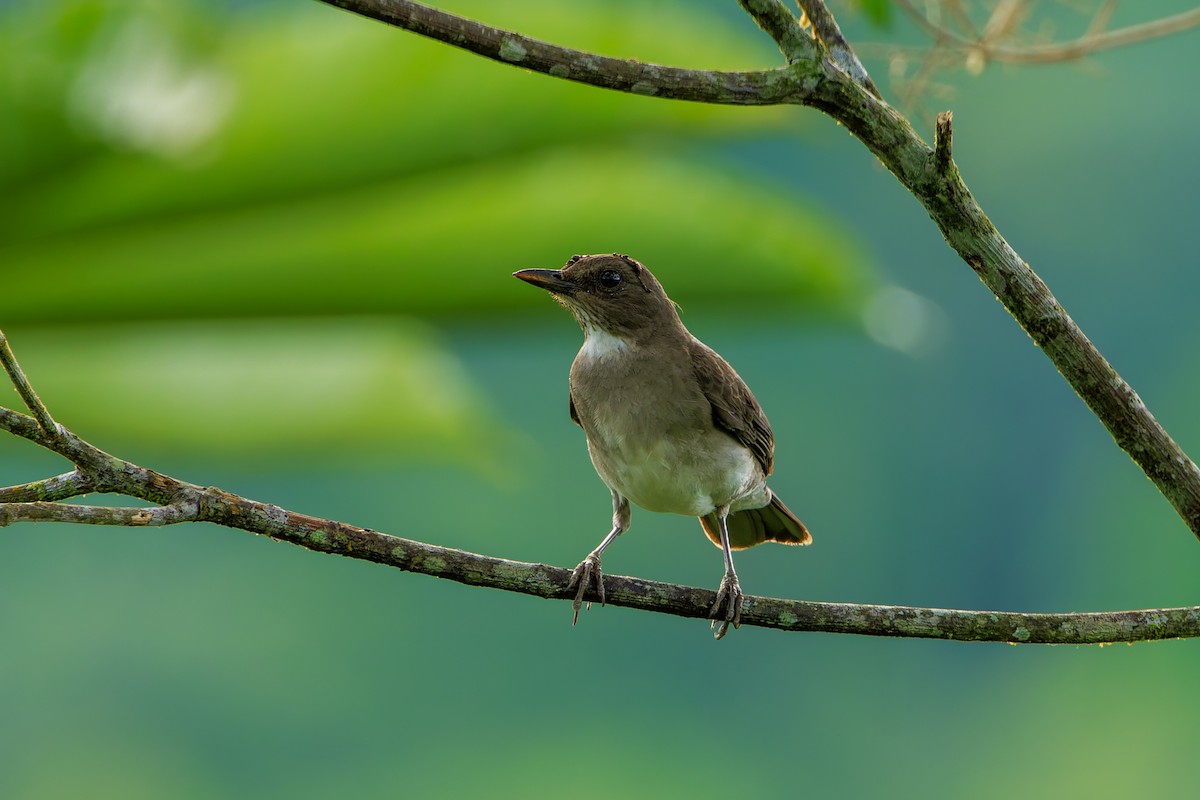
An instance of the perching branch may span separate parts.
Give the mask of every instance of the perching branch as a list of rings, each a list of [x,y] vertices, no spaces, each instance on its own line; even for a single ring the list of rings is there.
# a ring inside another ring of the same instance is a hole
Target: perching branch
[[[0,502],[0,528],[19,522],[55,522],[142,527],[206,521],[265,536],[322,553],[330,553],[467,584],[557,600],[573,600],[576,592],[568,587],[571,571],[557,567],[489,557],[407,539],[295,512],[209,487],[197,486],[108,455],[61,426],[54,438],[45,434],[33,418],[0,406],[0,427],[73,460],[77,471],[20,487],[0,488],[0,498],[22,497],[39,491],[65,499],[101,489],[157,504],[149,507],[114,507],[28,501]],[[747,596],[741,624],[785,630],[964,640],[968,642],[1013,642],[1057,644],[1091,644],[1200,636],[1200,608],[1174,608],[1081,614],[1027,614],[848,603],[826,603]],[[612,575],[604,577],[608,604],[706,620],[716,594],[706,589]]]
[[[55,522],[146,527],[203,521],[267,536],[319,552],[335,554],[463,583],[558,600],[573,600],[569,569],[507,560],[419,542],[295,512],[209,487],[190,484],[102,452],[61,425],[54,436],[47,435],[32,417],[0,406],[0,427],[74,461],[77,470],[44,481],[0,490],[0,528],[18,522]],[[789,600],[746,596],[742,613],[743,625],[785,630],[1022,643],[1066,643],[1083,644],[1142,641],[1200,636],[1200,607],[1068,614],[1035,614]],[[716,594],[711,590],[621,576],[605,575],[607,604],[706,620]],[[54,502],[10,500],[40,492],[63,499],[102,490],[148,501],[151,507],[105,507]]]
[[[975,272],[1052,362],[1115,439],[1160,490],[1195,535],[1200,538],[1200,469],[1170,437],[1131,388],[1085,336],[1042,281],[1003,238],[971,194],[949,154],[949,146],[938,152],[925,143],[902,115],[877,96],[874,85],[850,73],[824,53],[805,53],[772,0],[742,1],[793,62],[788,67],[745,73],[711,72],[650,65],[568,49],[471,21],[406,0],[321,0],[503,62],[605,88],[714,103],[761,104],[783,103],[810,106],[827,114],[852,132],[924,206],[948,243]],[[823,0],[803,0],[803,6],[827,52],[850,48],[844,39],[816,21],[833,19]],[[939,127],[939,136],[949,145],[951,131],[948,116]],[[744,79],[740,89],[730,84]]]

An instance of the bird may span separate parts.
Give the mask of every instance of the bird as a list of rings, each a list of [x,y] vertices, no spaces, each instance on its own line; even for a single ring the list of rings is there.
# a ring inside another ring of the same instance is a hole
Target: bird
[[[602,605],[605,599],[601,555],[631,525],[631,503],[649,511],[696,516],[709,540],[723,551],[724,573],[708,614],[715,637],[720,640],[731,627],[740,628],[744,595],[735,569],[732,552],[770,541],[790,545],[807,545],[813,539],[805,526],[766,485],[774,465],[774,437],[766,416],[746,383],[722,357],[690,333],[681,320],[675,304],[649,269],[627,254],[573,255],[561,269],[521,269],[512,275],[547,292],[574,315],[585,337],[569,371],[569,416],[585,433],[588,451],[596,472],[612,494],[612,529],[573,571],[567,589],[575,589],[573,625],[591,586]]]

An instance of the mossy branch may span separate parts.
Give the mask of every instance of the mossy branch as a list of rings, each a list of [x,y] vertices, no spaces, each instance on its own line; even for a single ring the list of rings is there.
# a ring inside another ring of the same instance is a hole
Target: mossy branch
[[[27,439],[74,462],[76,470],[39,481],[0,489],[0,528],[25,521],[151,527],[191,522],[208,522],[269,537],[318,552],[334,554],[472,585],[571,602],[575,593],[569,585],[572,570],[548,565],[519,562],[433,545],[296,512],[217,489],[188,483],[111,455],[91,445],[60,424],[48,433],[34,417],[0,406],[0,429]],[[977,641],[1084,644],[1139,641],[1200,636],[1200,607],[1068,614],[1038,614],[805,601],[746,596],[742,613],[742,625],[786,630]],[[712,590],[622,576],[605,575],[607,604],[705,620],[716,597]],[[149,507],[115,507],[57,502],[93,492],[108,492],[149,502]],[[11,377],[20,370],[10,350],[4,363]]]
[[[722,71],[687,69],[607,56],[557,45],[518,33],[490,26],[418,3],[403,0],[320,0],[327,3],[452,45],[503,63],[569,80],[620,91],[670,99],[734,105],[774,105],[790,101],[784,95],[798,90],[790,67],[750,71]]]

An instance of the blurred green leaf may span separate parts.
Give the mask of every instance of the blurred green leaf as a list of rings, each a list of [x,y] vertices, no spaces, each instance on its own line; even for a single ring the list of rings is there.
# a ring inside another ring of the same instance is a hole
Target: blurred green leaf
[[[849,308],[856,305],[869,275],[868,258],[851,235],[832,219],[784,194],[667,156],[632,150],[589,149],[557,152],[430,173],[317,198],[83,233],[12,247],[4,254],[5,272],[0,319],[18,321],[383,312],[430,313],[499,309],[545,302],[545,298],[510,279],[509,272],[528,266],[557,266],[575,252],[625,251],[649,263],[679,300],[708,297],[727,302],[755,298],[774,303]]]
[[[40,164],[39,180],[0,217],[0,233],[10,240],[147,217],[265,202],[343,189],[443,167],[491,160],[548,146],[662,136],[703,135],[796,127],[797,114],[785,109],[738,109],[657,100],[587,87],[490,62],[402,31],[316,4],[294,4],[269,15],[234,17],[219,35],[197,36],[192,30],[213,27],[212,9],[190,9],[208,24],[185,25],[178,5],[125,0],[100,11],[91,3],[47,4],[45,11],[28,10],[21,22],[0,35],[0,68],[24,79],[0,80],[0,108],[11,108],[9,145],[0,177]],[[517,4],[501,17],[549,39],[643,59],[716,68],[770,65],[769,50],[750,24],[733,31],[683,7],[627,5],[617,14],[603,2],[561,4],[540,2]],[[88,35],[64,35],[64,22],[89,18]],[[44,51],[56,53],[54,68],[36,76],[27,64],[45,60]],[[493,4],[467,3],[456,10],[494,16]]]
[[[574,252],[621,250],[652,263],[679,297],[761,298],[826,307],[853,306],[870,270],[867,256],[843,227],[786,193],[768,190],[684,154],[681,144],[717,134],[776,131],[796,124],[795,110],[720,108],[605,92],[499,65],[315,3],[232,17],[216,28],[209,9],[133,0],[105,5],[79,1],[26,10],[8,62],[15,70],[0,99],[14,109],[13,161],[41,166],[13,178],[0,221],[0,321],[13,322],[385,312],[464,312],[533,304],[540,298],[507,280],[507,273],[530,264],[558,264]],[[669,4],[557,4],[536,2],[497,9],[479,2],[455,8],[577,46],[685,65],[744,67],[774,63],[764,40],[748,23],[739,37],[707,17]],[[21,64],[47,41],[55,66],[40,77]],[[49,126],[57,113],[57,133],[35,133],[34,118]]]
[[[22,360],[56,418],[92,441],[120,441],[126,448],[149,446],[211,456],[232,456],[273,461],[319,452],[325,457],[336,454],[458,464],[498,472],[499,452],[512,447],[516,439],[498,424],[459,362],[427,327],[413,321],[377,318],[337,318],[77,326],[38,329],[37,336],[18,336]]]

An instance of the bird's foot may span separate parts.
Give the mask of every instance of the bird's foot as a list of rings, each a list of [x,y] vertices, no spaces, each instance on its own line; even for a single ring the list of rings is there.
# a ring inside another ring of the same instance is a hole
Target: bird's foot
[[[578,586],[573,604],[573,626],[577,623],[580,609],[584,602],[583,598],[588,591],[589,586],[593,583],[602,606],[605,602],[605,593],[601,568],[601,560],[599,555],[591,552],[575,569],[568,584],[568,590]],[[589,610],[591,604],[589,600],[588,605]]]
[[[740,619],[744,595],[742,591],[736,574],[728,571],[722,579],[716,595],[716,599],[709,611],[709,617],[712,621],[711,626],[714,631],[714,637],[719,640],[725,635],[731,625],[735,628],[740,627]]]

